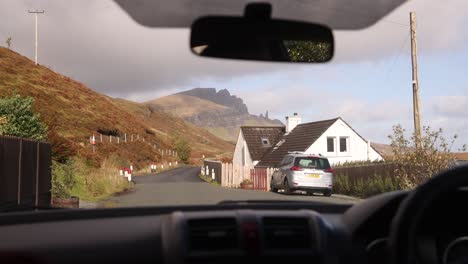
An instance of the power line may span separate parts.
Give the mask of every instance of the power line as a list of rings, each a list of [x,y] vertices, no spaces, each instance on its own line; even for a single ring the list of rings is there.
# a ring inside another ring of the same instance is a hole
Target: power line
[[[389,71],[387,71],[386,81],[388,79],[390,75],[393,70],[394,65],[401,55],[401,53],[406,49],[404,49],[406,45],[408,42],[410,35],[410,33],[408,33],[405,38],[401,45],[397,51],[394,55],[392,59],[390,64]]]

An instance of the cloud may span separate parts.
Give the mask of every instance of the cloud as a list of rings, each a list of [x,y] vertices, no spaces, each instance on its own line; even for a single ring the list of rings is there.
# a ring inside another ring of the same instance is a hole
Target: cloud
[[[429,106],[435,115],[440,116],[451,116],[449,117],[468,119],[468,96],[439,96],[434,98],[430,101]],[[468,123],[468,120],[464,121]]]
[[[392,57],[397,55],[403,51],[408,50],[410,46],[409,13],[413,11],[416,12],[416,19],[418,48],[420,56],[425,56],[456,51],[466,47],[464,43],[468,40],[468,34],[464,34],[466,26],[468,22],[468,1],[464,0],[451,0],[447,1],[429,0],[412,0],[401,6],[373,26],[364,30],[351,32],[341,31],[336,34],[336,41],[337,49],[336,60],[339,62],[350,62],[364,60],[372,60],[377,61],[386,57]]]
[[[262,75],[267,77],[276,72],[286,73],[300,69],[314,70],[317,68],[283,64],[245,62],[198,58],[189,52],[188,45],[189,29],[155,29],[143,27],[137,24],[113,1],[92,0],[88,1],[34,1],[2,0],[0,4],[0,15],[2,19],[0,26],[0,38],[13,37],[13,49],[33,59],[34,16],[26,13],[28,9],[45,9],[46,13],[39,18],[39,62],[82,82],[96,90],[114,96],[138,98],[160,94],[164,91],[192,87],[204,80],[221,84],[243,76]],[[413,0],[397,9],[382,21],[365,30],[349,32],[336,32],[337,51],[335,61],[326,65],[329,70],[338,63],[351,63],[367,60],[377,61],[393,56],[408,36],[408,12],[416,9],[418,16],[418,34],[421,54],[444,52],[450,49],[464,47],[468,34],[461,34],[467,21],[468,0],[437,1],[433,0]]]
[[[417,11],[419,56],[426,57],[449,54],[461,51],[466,52],[468,16],[468,0],[412,0],[400,7],[372,27],[358,31],[336,31],[336,58],[329,64],[307,66],[277,63],[246,62],[198,58],[188,50],[189,29],[155,29],[143,27],[137,24],[112,1],[97,0],[79,1],[26,0],[1,0],[0,5],[0,41],[4,43],[8,36],[12,36],[12,48],[31,59],[34,55],[34,16],[27,13],[27,9],[45,9],[46,13],[39,16],[39,62],[57,71],[84,83],[96,91],[110,95],[140,101],[199,86],[222,88],[229,86],[231,91],[245,100],[251,112],[259,114],[269,110],[271,116],[284,120],[284,115],[298,111],[309,121],[341,116],[348,121],[364,136],[378,141],[385,140],[393,124],[401,123],[408,128],[412,127],[412,110],[405,101],[383,96],[369,96],[353,93],[352,89],[369,89],[380,84],[369,81],[369,68],[381,63],[392,62],[397,55],[409,53],[409,11]],[[430,98],[423,102],[423,120],[431,125],[443,127],[468,139],[467,119],[463,109],[468,109],[466,96],[445,96]],[[389,68],[374,67],[377,74]],[[362,69],[362,73],[355,77],[348,75]],[[396,94],[402,90],[395,86]],[[392,81],[396,86],[399,79]]]

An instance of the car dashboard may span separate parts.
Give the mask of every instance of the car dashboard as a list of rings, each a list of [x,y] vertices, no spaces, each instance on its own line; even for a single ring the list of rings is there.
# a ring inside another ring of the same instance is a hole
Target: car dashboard
[[[384,263],[389,261],[388,249],[387,245],[391,222],[401,201],[407,195],[406,191],[383,194],[354,205],[336,205],[301,203],[249,203],[203,206],[96,209],[92,210],[58,210],[24,213],[9,213],[0,216],[0,263],[95,263],[99,262],[124,263],[133,263],[136,259],[140,263],[234,263],[253,260],[268,263],[283,263],[287,261],[307,261],[311,263]],[[447,247],[455,239],[460,237],[459,230],[450,237],[445,237],[435,230],[429,234],[426,228],[422,228],[419,245],[422,253],[434,248],[435,255],[429,258],[432,263],[443,263],[439,247]],[[424,224],[428,227],[437,222],[440,217],[433,217],[433,221]]]

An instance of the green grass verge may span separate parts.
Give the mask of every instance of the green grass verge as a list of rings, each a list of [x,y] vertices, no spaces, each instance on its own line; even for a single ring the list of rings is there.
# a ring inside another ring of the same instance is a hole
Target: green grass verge
[[[199,173],[199,177],[206,182],[216,186],[220,186],[221,185],[217,182],[213,180],[212,179],[211,177],[200,174]]]
[[[128,190],[134,187],[133,182],[128,182],[127,178],[120,176],[118,170],[119,166],[113,160],[106,160],[100,168],[92,168],[86,165],[84,160],[77,158],[74,163],[74,175],[75,183],[71,191],[71,196],[76,196],[85,201],[98,201],[109,197],[117,193]]]

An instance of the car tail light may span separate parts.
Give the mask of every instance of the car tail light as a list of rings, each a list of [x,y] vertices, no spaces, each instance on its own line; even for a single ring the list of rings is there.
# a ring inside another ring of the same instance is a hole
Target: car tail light
[[[293,166],[289,169],[292,171],[301,171],[304,169],[302,168],[297,166]]]
[[[328,168],[328,169],[323,170],[328,173],[333,173],[333,169],[332,168]]]

